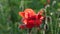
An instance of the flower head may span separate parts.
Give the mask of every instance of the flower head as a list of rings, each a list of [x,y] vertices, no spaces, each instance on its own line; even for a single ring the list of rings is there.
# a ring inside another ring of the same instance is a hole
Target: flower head
[[[23,16],[22,17],[23,19],[24,17],[23,22],[25,25],[21,27],[19,28],[24,28],[24,26],[27,26],[25,27],[30,29],[34,27],[39,27],[40,25],[41,23],[42,25],[42,21],[44,17],[42,16],[43,12],[43,10],[40,10],[37,14],[31,9],[25,9],[24,12],[19,12],[19,15]]]

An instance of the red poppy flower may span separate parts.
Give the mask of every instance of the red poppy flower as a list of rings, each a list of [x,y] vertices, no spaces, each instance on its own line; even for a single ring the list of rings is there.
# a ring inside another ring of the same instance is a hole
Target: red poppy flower
[[[26,25],[21,25],[20,28],[27,28],[30,29],[34,27],[39,27],[40,25],[41,23],[42,25],[42,21],[44,17],[42,15],[43,11],[42,10],[37,13],[39,14],[37,14],[31,9],[25,9],[24,12],[19,12],[19,15],[21,15],[23,19],[23,23]],[[24,27],[24,26],[25,26],[26,27]]]

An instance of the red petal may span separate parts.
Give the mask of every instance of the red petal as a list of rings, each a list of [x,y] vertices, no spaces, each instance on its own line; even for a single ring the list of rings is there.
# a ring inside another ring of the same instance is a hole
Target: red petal
[[[27,19],[24,19],[23,22],[25,24],[27,24]]]
[[[19,27],[19,28],[24,29],[26,28],[26,25],[25,24],[21,24]]]
[[[19,12],[19,14],[21,17],[25,17],[25,13],[23,12]]]
[[[29,13],[31,16],[36,14],[34,11],[34,10],[27,8],[29,9],[25,9],[24,11],[25,13]]]

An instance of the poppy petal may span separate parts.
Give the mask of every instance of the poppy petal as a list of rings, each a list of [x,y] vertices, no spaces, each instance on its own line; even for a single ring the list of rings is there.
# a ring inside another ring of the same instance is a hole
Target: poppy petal
[[[19,15],[22,17],[26,16],[25,15],[25,13],[23,12],[19,12]]]
[[[23,21],[24,24],[27,24],[27,20],[25,18]]]
[[[26,13],[29,13],[31,16],[36,14],[34,11],[34,10],[28,8],[27,10],[26,8],[24,12]]]

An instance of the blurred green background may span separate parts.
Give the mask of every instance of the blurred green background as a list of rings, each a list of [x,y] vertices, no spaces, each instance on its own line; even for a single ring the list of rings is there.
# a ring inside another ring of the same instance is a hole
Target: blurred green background
[[[46,16],[47,16],[51,17],[51,21],[49,22],[48,20],[48,25],[49,29],[44,33],[47,34],[60,34],[60,0],[50,0],[50,4],[49,2],[50,7],[44,8],[46,7],[44,6],[48,4],[47,0],[0,0],[0,34],[27,34],[27,31],[25,30],[21,31],[18,26],[19,26],[19,24],[23,23],[21,22],[21,18],[18,13],[18,12],[23,11],[24,11],[24,9],[28,8],[32,8],[32,9],[36,11],[34,12],[38,12],[40,9],[45,8],[46,9]],[[34,30],[33,34],[36,34],[35,30],[37,30],[33,28],[33,32]],[[40,32],[40,34],[44,34],[42,29]]]

